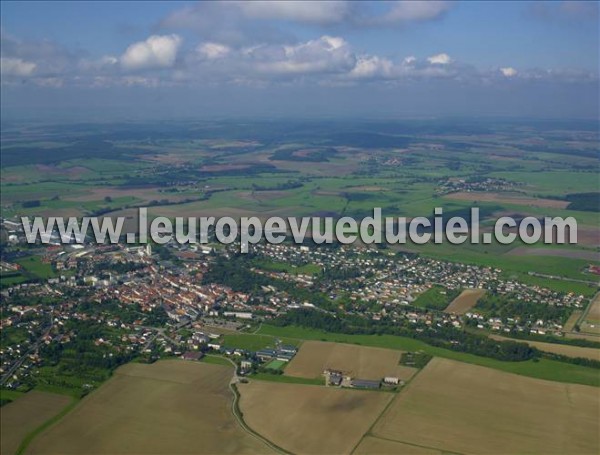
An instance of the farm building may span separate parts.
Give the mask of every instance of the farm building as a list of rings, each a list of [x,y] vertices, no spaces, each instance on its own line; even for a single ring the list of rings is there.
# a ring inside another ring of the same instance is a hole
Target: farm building
[[[330,385],[336,386],[340,386],[343,378],[341,374],[335,373],[331,373],[328,378],[329,384]]]
[[[293,353],[289,353],[278,351],[276,358],[278,360],[285,362],[289,362],[294,356],[294,354]]]
[[[181,357],[184,360],[188,360],[192,361],[195,360],[199,360],[203,357],[203,353],[198,351],[194,352],[193,351],[189,351],[184,353]]]
[[[292,355],[297,353],[297,349],[295,346],[289,345],[282,345],[279,347],[279,351],[282,353],[292,354]]]
[[[379,389],[380,387],[380,381],[375,380],[357,379],[353,379],[351,382],[351,386],[355,388],[368,389]]]
[[[276,351],[272,349],[263,349],[261,350],[256,352],[256,356],[261,360],[264,361],[269,360],[273,358],[277,355]]]
[[[385,377],[382,381],[386,384],[394,385],[398,385],[400,383],[400,379],[397,377]]]

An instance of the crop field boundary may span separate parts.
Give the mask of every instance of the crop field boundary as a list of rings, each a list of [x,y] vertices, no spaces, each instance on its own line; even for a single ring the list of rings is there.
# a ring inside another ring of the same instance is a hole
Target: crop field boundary
[[[211,356],[225,359],[227,362],[219,363],[220,365],[233,367],[233,375],[229,384],[229,388],[233,396],[231,410],[232,415],[242,430],[255,439],[277,452],[286,455],[290,455],[290,453],[283,449],[253,430],[245,421],[242,413],[239,407],[239,401],[240,395],[236,386],[237,376],[234,363],[229,359],[218,356]],[[101,385],[89,394],[82,398],[77,398],[71,395],[71,402],[55,415],[30,432],[24,437],[14,455],[24,455],[27,449],[34,439],[44,432],[48,430],[84,401],[82,400],[100,389]],[[160,381],[160,379],[155,380]]]
[[[588,315],[592,308],[600,298],[600,291],[599,291],[590,299],[589,304],[588,304],[576,323],[576,325],[579,325],[587,319]]]
[[[234,397],[232,404],[232,413],[234,417],[242,429],[244,431],[251,436],[256,439],[262,442],[277,452],[287,455],[291,455],[291,453],[278,446],[258,433],[253,430],[245,421],[243,417],[243,414],[239,407],[239,401],[240,395],[235,384],[230,383],[230,389],[233,393]]]
[[[83,400],[73,397],[72,398],[71,402],[55,415],[27,434],[21,442],[15,454],[18,455],[23,455],[25,451],[32,441],[39,435],[57,423],[80,403]]]
[[[350,453],[353,454],[360,445],[366,436],[374,437],[380,439],[384,439],[377,436],[375,436],[372,432],[373,429],[387,411],[398,398],[410,385],[428,365],[424,365],[426,367],[418,369],[418,370],[411,378],[407,380],[405,384],[395,395],[387,404],[382,411],[373,422],[369,428],[363,435],[354,447]],[[422,447],[414,444],[406,443],[407,444]],[[401,441],[393,441],[396,442],[403,442]],[[427,448],[432,448],[430,447],[424,447]]]
[[[386,441],[393,443],[406,445],[419,448],[432,450],[439,451],[441,455],[466,455],[461,452],[456,452],[443,449],[436,447],[421,445],[406,441],[401,441],[370,434],[368,435],[364,435],[360,442],[367,436],[371,438],[379,440]],[[356,449],[360,446],[360,443],[353,449],[352,453],[355,453]]]
[[[239,401],[240,395],[235,382],[238,380],[235,363],[229,359],[227,359],[233,368],[233,376],[229,384],[229,388],[233,394],[233,398],[231,411],[235,419],[240,426],[242,430],[254,438],[265,444],[277,452],[288,455],[290,453],[283,449],[253,430],[244,420],[242,411],[239,407]]]

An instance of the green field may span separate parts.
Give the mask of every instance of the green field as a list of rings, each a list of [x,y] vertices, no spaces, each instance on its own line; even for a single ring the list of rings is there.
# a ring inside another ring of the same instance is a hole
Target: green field
[[[52,269],[51,265],[49,263],[43,262],[41,257],[36,255],[26,257],[22,258],[16,261],[22,268],[25,276],[32,276],[41,279],[46,279],[54,277],[56,275]]]
[[[279,370],[283,370],[283,369],[287,363],[283,361],[274,359],[265,365],[265,368],[272,370],[278,371]]]
[[[259,334],[225,334],[223,337],[223,345],[226,347],[237,348],[252,351],[256,351],[270,347],[275,347],[275,339],[272,337]],[[280,339],[283,344],[290,344],[296,346],[299,344],[298,340],[290,339],[286,337],[281,337]]]
[[[458,293],[457,292],[448,290],[440,286],[434,286],[418,296],[411,304],[412,306],[443,311],[448,305]]]
[[[0,196],[5,216],[68,214],[82,215],[106,209],[118,213],[152,202],[150,214],[171,217],[211,212],[219,216],[244,214],[297,216],[323,214],[361,218],[380,206],[386,216],[431,216],[434,208],[440,206],[448,216],[466,212],[475,204],[482,210],[482,225],[489,226],[501,213],[522,216],[575,216],[580,227],[597,231],[600,220],[598,212],[574,210],[550,202],[567,200],[568,195],[598,192],[596,142],[592,141],[588,124],[560,126],[553,130],[534,122],[506,123],[486,122],[486,134],[479,134],[481,124],[468,122],[470,134],[456,132],[454,122],[440,121],[398,121],[393,133],[388,123],[369,122],[350,125],[330,123],[324,133],[322,124],[303,124],[288,136],[288,124],[237,124],[216,134],[212,127],[196,125],[182,137],[180,125],[172,125],[177,134],[149,141],[121,133],[111,140],[110,130],[106,131],[107,143],[93,143],[93,152],[74,146],[60,127],[46,126],[37,131],[35,141],[22,134],[6,148]],[[557,256],[518,256],[507,254],[515,245],[484,244],[400,245],[404,249],[447,260],[502,268],[506,276],[562,291],[593,294],[594,288],[582,283],[529,278],[529,271],[579,280],[598,281],[583,272],[591,260],[559,256],[562,249],[573,249],[592,253],[597,246],[592,243],[556,247]],[[509,181],[508,192],[519,197],[506,199],[501,190],[490,190],[499,197],[493,202],[473,202],[438,194],[439,187],[450,179],[479,180],[486,178]],[[298,274],[319,274],[318,266],[271,261],[260,264],[263,269]],[[321,154],[325,144],[336,152],[312,162],[293,159],[293,150],[306,150]],[[94,127],[78,132],[81,138],[95,135]],[[20,277],[5,277],[3,286],[24,280]],[[531,146],[531,137],[543,138],[545,146]],[[561,134],[565,128],[578,140],[568,140]],[[26,161],[20,153],[22,147],[30,152]],[[22,206],[33,201],[39,202],[39,207]],[[154,129],[145,126],[149,137]],[[250,139],[258,133],[262,140]],[[174,182],[164,189],[164,181]]]
[[[231,362],[227,359],[223,357],[215,355],[206,355],[199,361],[206,363],[218,365],[228,366],[232,366]]]
[[[321,268],[317,265],[313,264],[308,264],[297,266],[296,265],[283,262],[276,262],[270,261],[262,260],[257,262],[257,266],[262,269],[271,271],[280,272],[284,272],[296,275],[300,274],[311,275],[317,274],[321,272]]]
[[[312,379],[308,378],[293,377],[280,374],[257,373],[250,376],[250,378],[265,381],[295,384],[318,385],[324,385],[324,378],[316,378]]]
[[[13,401],[22,396],[23,396],[23,393],[21,392],[16,391],[2,388],[0,388],[0,401],[1,401],[3,405],[8,402]]]

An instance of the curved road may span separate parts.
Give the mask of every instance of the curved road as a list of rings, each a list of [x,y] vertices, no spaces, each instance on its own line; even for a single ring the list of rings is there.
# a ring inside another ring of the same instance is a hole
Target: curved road
[[[232,402],[232,413],[238,423],[244,431],[256,439],[262,442],[272,449],[276,452],[282,454],[288,454],[290,453],[279,447],[257,433],[248,426],[243,419],[240,414],[238,414],[239,393],[236,389],[236,384],[240,383],[239,377],[237,374],[237,365],[230,359],[225,357],[215,356],[214,357],[224,358],[231,363],[234,369],[233,375],[228,386],[233,394],[234,398]]]

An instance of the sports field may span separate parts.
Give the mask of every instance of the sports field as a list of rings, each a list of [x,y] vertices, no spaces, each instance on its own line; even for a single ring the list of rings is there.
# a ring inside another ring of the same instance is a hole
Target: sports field
[[[240,407],[245,421],[250,428],[282,448],[295,454],[341,454],[350,453],[393,397],[394,393],[360,391],[319,386],[276,383],[261,381],[253,381],[247,384],[240,384],[238,388],[241,396]]]
[[[482,289],[464,289],[458,297],[453,300],[444,311],[448,313],[463,314],[470,310],[485,293],[486,291]]]
[[[232,393],[228,387],[232,372],[232,368],[219,365],[178,361],[159,361],[151,365],[141,364],[128,364],[118,369],[112,378],[99,389],[82,400],[75,409],[47,431],[39,436],[29,447],[27,453],[38,454],[135,454],[147,453],[176,454],[224,454],[228,453],[259,454],[271,453],[270,449],[241,428],[232,414]]]
[[[345,344],[314,341],[306,341],[302,345],[298,353],[285,369],[285,374],[291,376],[310,378],[320,377],[325,369],[338,370],[354,377],[365,379],[380,379],[386,376],[397,376],[404,380],[410,379],[418,369],[399,365],[399,361],[402,351]]]
[[[559,383],[523,377],[473,365],[461,363],[446,359],[434,358],[408,386],[402,391],[373,428],[371,434],[376,437],[443,451],[485,454],[500,453],[542,453],[597,454],[600,450],[600,395],[597,388],[586,386]]]
[[[56,415],[72,401],[68,396],[36,391],[32,391],[18,398],[1,409],[0,428],[1,437],[0,440],[0,452],[4,455],[14,454],[18,449],[25,436]]]

